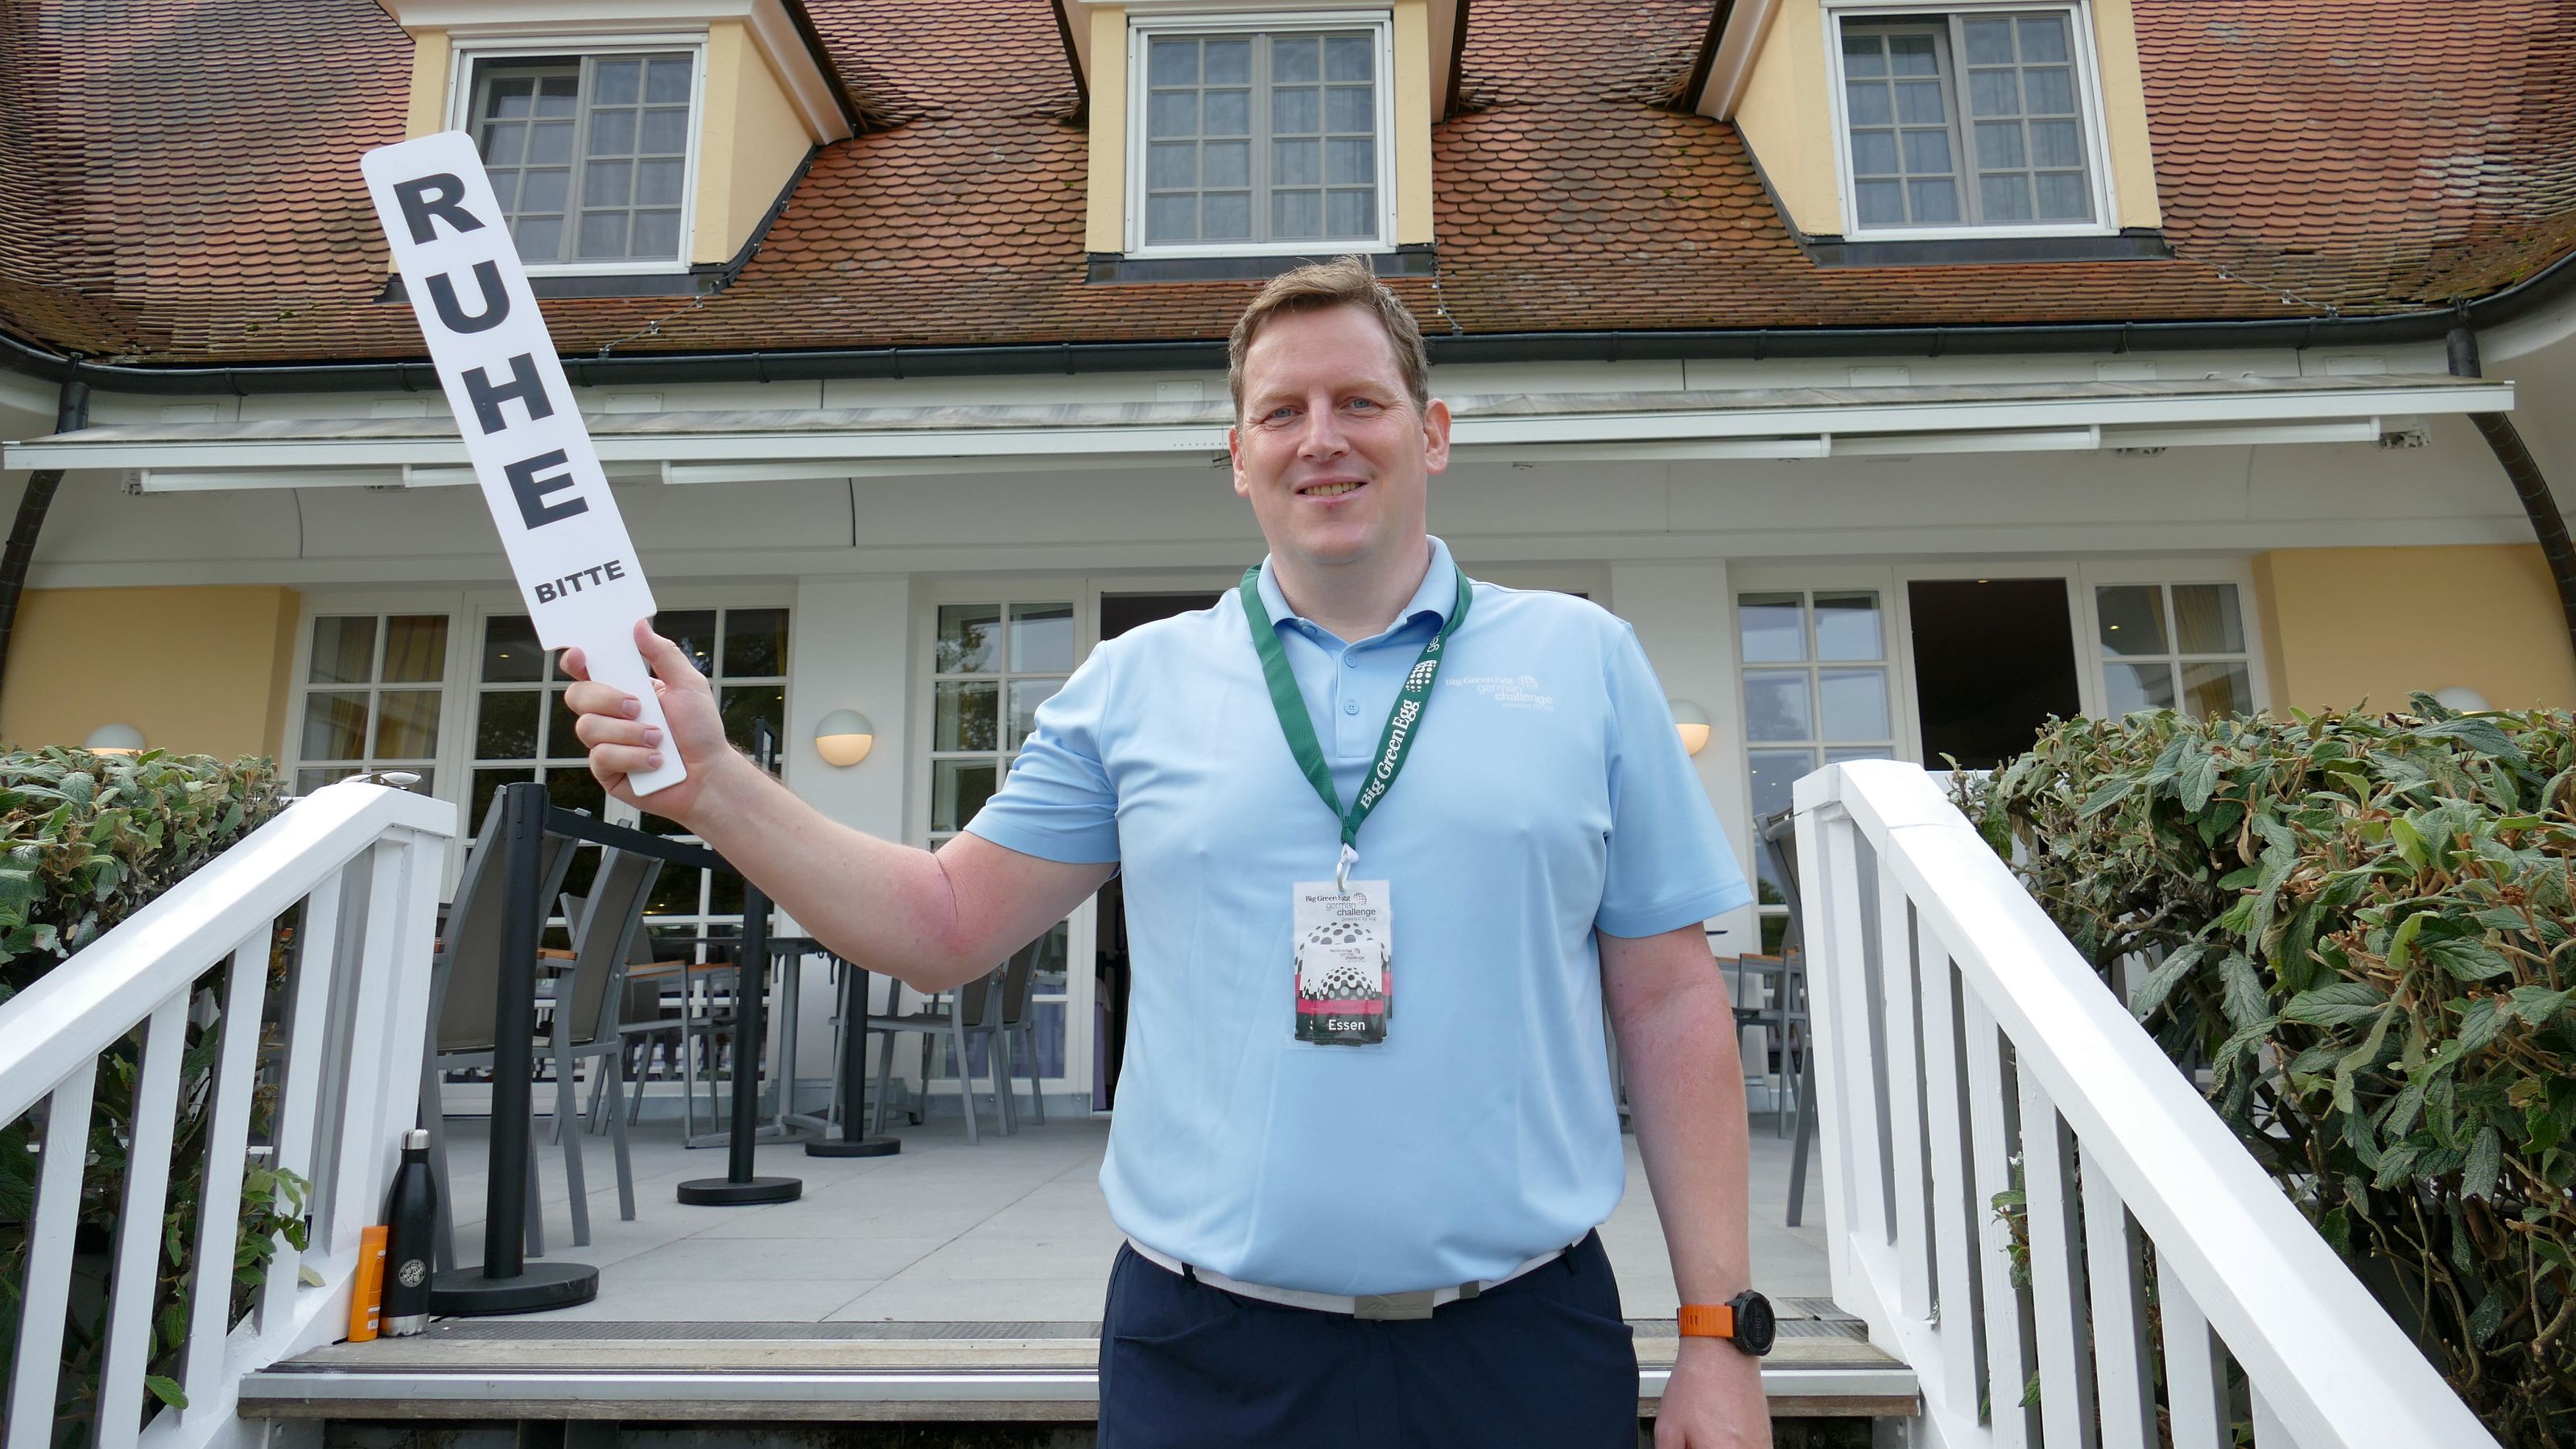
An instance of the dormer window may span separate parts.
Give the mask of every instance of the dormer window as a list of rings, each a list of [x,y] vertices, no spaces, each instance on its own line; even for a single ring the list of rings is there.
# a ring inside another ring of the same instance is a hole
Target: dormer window
[[[1913,237],[2104,233],[2113,208],[2102,163],[2101,112],[2088,23],[2080,4],[2036,5],[1966,5],[1936,13],[1875,7],[1830,10],[1840,160],[1845,171],[1846,235]]]
[[[1271,252],[1393,250],[1396,234],[1388,23],[1382,15],[1282,17],[1248,28],[1244,20],[1136,22],[1130,33],[1129,234],[1136,255],[1236,255]]]
[[[679,267],[685,260],[698,62],[695,49],[622,51],[572,56],[470,56],[470,125],[519,251],[533,273],[549,268],[589,271]]]

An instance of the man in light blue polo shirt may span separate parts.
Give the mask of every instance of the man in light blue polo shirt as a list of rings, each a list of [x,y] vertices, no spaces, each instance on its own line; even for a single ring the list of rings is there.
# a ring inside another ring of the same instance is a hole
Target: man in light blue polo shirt
[[[1636,1363],[1595,1228],[1621,1196],[1625,1167],[1602,1030],[1605,999],[1626,1065],[1635,1124],[1684,1300],[1685,1341],[1659,1413],[1658,1444],[1740,1449],[1770,1441],[1755,1356],[1769,1345],[1768,1308],[1748,1287],[1743,1093],[1730,1009],[1700,928],[1749,897],[1631,629],[1588,601],[1467,582],[1426,524],[1427,477],[1446,466],[1448,412],[1427,395],[1419,331],[1362,264],[1348,261],[1282,276],[1249,309],[1232,338],[1235,489],[1252,503],[1271,556],[1213,608],[1148,625],[1098,647],[1039,716],[1003,790],[935,857],[832,826],[726,749],[712,699],[675,648],[641,632],[690,781],[638,802],[705,836],[827,944],[927,990],[977,976],[1123,869],[1133,973],[1129,1042],[1102,1188],[1128,1243],[1114,1269],[1101,1347],[1102,1445],[1631,1445],[1636,1430]],[[583,683],[570,692],[595,773],[615,792],[665,746],[612,689]]]

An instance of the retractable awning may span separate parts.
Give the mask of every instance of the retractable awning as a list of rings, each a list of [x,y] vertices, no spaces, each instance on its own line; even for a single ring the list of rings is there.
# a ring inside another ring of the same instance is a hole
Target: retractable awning
[[[1453,399],[1453,446],[1462,461],[1568,461],[1807,458],[2371,441],[2420,429],[2426,416],[2510,411],[2515,401],[2511,382],[2433,375],[2350,376],[1472,396]],[[1060,471],[1196,465],[1222,454],[1230,407],[1224,402],[1014,405],[595,414],[586,419],[611,477],[685,484],[969,472]],[[474,481],[452,418],[391,418],[101,425],[0,447],[5,467],[125,470],[144,491],[343,486],[450,486]]]

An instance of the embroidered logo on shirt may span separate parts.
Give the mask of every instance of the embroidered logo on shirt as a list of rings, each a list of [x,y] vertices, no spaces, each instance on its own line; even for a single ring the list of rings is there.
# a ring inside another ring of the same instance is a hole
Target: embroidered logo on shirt
[[[1458,678],[1448,681],[1453,688],[1473,688],[1481,697],[1506,708],[1525,709],[1552,712],[1555,706],[1554,695],[1541,692],[1541,682],[1533,675],[1524,674],[1517,676],[1478,676]]]

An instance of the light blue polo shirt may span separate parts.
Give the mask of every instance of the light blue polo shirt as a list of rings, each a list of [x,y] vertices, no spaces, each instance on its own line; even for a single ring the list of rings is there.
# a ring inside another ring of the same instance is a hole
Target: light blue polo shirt
[[[1340,827],[1292,760],[1236,595],[1103,643],[1047,704],[1005,784],[967,828],[1006,848],[1056,861],[1121,863],[1132,961],[1129,1036],[1102,1186],[1117,1226],[1165,1255],[1250,1283],[1342,1294],[1401,1292],[1498,1277],[1529,1257],[1576,1241],[1608,1216],[1624,1190],[1624,1156],[1607,1065],[1596,932],[1647,937],[1741,907],[1751,898],[1632,629],[1590,601],[1477,583],[1403,772],[1360,831],[1355,879],[1388,880],[1394,931],[1391,1029],[1384,1045],[1336,1046],[1294,1041],[1291,884],[1332,879]],[[1357,789],[1406,675],[1455,602],[1455,563],[1437,538],[1426,579],[1390,631],[1351,645],[1290,611],[1265,562],[1259,583],[1346,804]]]

